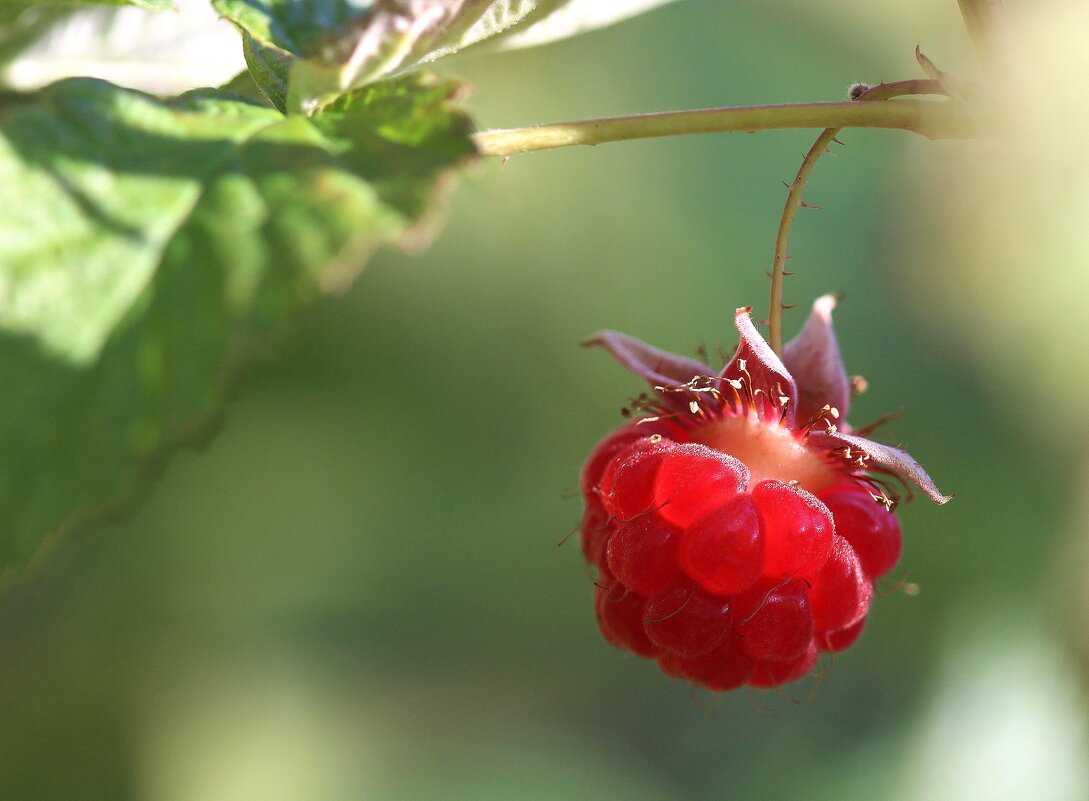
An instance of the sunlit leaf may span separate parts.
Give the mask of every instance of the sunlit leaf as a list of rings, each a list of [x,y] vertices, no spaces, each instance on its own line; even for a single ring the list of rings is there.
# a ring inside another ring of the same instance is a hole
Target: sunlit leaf
[[[5,61],[3,82],[20,89],[37,88],[67,77],[96,77],[125,86],[160,93],[180,93],[197,87],[222,84],[245,66],[233,26],[221,20],[204,0],[178,0],[175,9],[165,12],[139,7],[97,7],[86,5],[39,5],[18,16],[11,26],[0,28],[0,61]],[[6,8],[0,0],[0,20]]]
[[[214,7],[247,34],[257,46],[247,45],[248,52],[265,47],[281,57],[294,58],[287,84],[265,73],[259,84],[268,79],[267,91],[270,95],[286,93],[288,108],[312,110],[353,88],[486,41],[497,41],[509,37],[510,47],[543,43],[614,22],[672,0],[635,0],[626,3],[609,0],[379,0],[361,7],[339,0],[212,0]]]
[[[34,2],[34,0],[0,0],[0,9],[7,8],[20,8],[66,6],[70,7],[109,6],[124,6],[128,5],[160,10],[170,9],[174,7],[172,0],[55,0],[51,2]]]
[[[459,86],[415,75],[374,85],[344,98],[312,118],[290,117],[225,91],[202,91],[167,102],[96,80],[72,79],[7,104],[0,113],[0,308],[0,507],[6,511],[0,533],[0,566],[28,557],[45,537],[95,518],[129,499],[174,447],[201,438],[222,413],[234,379],[249,357],[277,343],[306,304],[349,283],[376,246],[417,233],[441,175],[472,157],[471,122],[452,105]]]
[[[74,12],[75,6],[36,4],[6,3],[0,2],[0,65],[10,61],[13,57],[36,41],[57,22]]]

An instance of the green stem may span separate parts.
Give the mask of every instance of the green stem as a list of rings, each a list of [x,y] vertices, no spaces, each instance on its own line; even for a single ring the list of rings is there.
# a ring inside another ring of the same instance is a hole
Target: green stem
[[[893,102],[867,103],[847,102],[813,103],[719,108],[633,115],[566,122],[521,128],[482,131],[473,136],[480,155],[501,156],[578,145],[595,145],[614,141],[715,132],[748,132],[781,129],[848,127],[895,129],[913,132],[932,139],[980,137],[987,127],[976,115],[962,111],[957,104],[942,101],[901,100]]]
[[[776,237],[771,283],[769,318],[769,343],[775,354],[782,355],[782,319],[784,284],[788,242],[794,219],[798,210],[802,205],[802,193],[818,160],[836,138],[842,128],[830,127],[823,131],[806,154],[794,180],[790,185]],[[853,102],[886,100],[897,96],[913,94],[940,94],[942,90],[938,80],[910,80],[873,86]]]

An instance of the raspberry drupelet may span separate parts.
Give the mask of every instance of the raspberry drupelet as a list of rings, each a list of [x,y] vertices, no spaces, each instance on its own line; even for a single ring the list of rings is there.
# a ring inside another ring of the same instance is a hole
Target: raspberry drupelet
[[[610,644],[656,661],[664,673],[724,692],[743,686],[776,687],[807,675],[823,652],[843,651],[859,638],[873,595],[873,581],[892,570],[901,552],[901,532],[894,510],[898,497],[888,480],[913,485],[938,504],[949,501],[908,453],[853,433],[846,421],[851,391],[831,322],[834,297],[819,298],[800,334],[777,356],[753,326],[748,309],[738,309],[735,319],[741,337],[735,356],[719,374],[696,360],[672,355],[617,332],[600,332],[584,344],[602,346],[622,365],[647,381],[654,391],[637,402],[638,416],[602,440],[587,458],[580,482],[586,506],[581,527],[582,552],[598,572],[595,607],[600,630]]]

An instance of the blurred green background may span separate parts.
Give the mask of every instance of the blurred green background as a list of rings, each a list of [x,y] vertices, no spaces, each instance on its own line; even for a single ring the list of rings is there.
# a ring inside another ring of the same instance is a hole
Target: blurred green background
[[[871,382],[851,415],[857,424],[905,408],[885,436],[904,442],[956,501],[940,509],[921,499],[902,508],[906,548],[900,571],[921,591],[878,598],[861,643],[840,657],[821,686],[791,685],[788,695],[700,694],[605,644],[594,627],[590,580],[576,541],[555,547],[581,516],[576,483],[582,460],[640,385],[601,353],[580,350],[578,340],[600,328],[617,328],[679,353],[733,346],[732,309],[748,304],[764,315],[773,240],[785,191],[813,132],[693,137],[543,153],[484,165],[451,196],[447,228],[424,255],[380,254],[349,293],[316,309],[283,357],[254,371],[208,451],[179,456],[134,518],[72,541],[3,598],[0,616],[0,798],[17,800],[294,801],[437,799],[1083,799],[1089,796],[1084,709],[1072,657],[1085,624],[1071,615],[1080,529],[1085,472],[1076,437],[1040,437],[1040,418],[1062,405],[1027,367],[1018,386],[999,368],[1004,353],[968,345],[984,319],[1003,325],[999,306],[959,315],[970,288],[948,256],[940,197],[927,190],[977,145],[917,140],[899,132],[847,131],[844,147],[820,163],[806,199],[824,210],[801,213],[793,238],[787,326],[794,331],[815,295],[843,291],[836,321],[848,368]],[[472,108],[483,128],[670,108],[841,98],[851,81],[914,78],[916,42],[945,69],[975,74],[955,4],[774,3],[685,0],[610,29],[532,51],[459,57],[438,67],[476,84]]]

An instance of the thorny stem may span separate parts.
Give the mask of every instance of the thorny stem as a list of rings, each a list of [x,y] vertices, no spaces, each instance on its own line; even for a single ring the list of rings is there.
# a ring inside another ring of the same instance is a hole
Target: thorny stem
[[[476,133],[473,138],[479,153],[485,156],[502,156],[577,145],[595,145],[608,142],[702,133],[727,132],[751,132],[780,129],[861,127],[906,130],[932,139],[949,138],[971,138],[983,135],[988,127],[976,115],[962,109],[958,104],[938,101],[901,100],[879,103],[835,102],[733,107],[654,113],[573,121],[521,128],[488,130]]]
[[[771,290],[769,316],[769,343],[776,355],[782,355],[782,319],[785,267],[789,237],[797,210],[803,205],[802,192],[819,158],[836,139],[841,127],[829,127],[822,132],[806,154],[794,180],[790,185],[777,233],[771,279]],[[936,80],[911,80],[879,85],[869,89],[854,102],[884,100],[898,96],[912,94],[942,94],[942,88]]]

